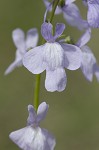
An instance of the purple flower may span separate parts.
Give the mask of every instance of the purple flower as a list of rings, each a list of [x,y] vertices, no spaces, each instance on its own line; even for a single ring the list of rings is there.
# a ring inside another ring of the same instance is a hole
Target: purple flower
[[[62,43],[56,42],[57,38],[60,37],[63,32],[65,28],[65,25],[60,23],[56,25],[55,35],[53,37],[52,33],[52,29],[53,27],[51,23],[43,23],[42,27],[41,28],[41,33],[44,38],[47,42],[44,44],[40,46],[34,48],[25,54],[23,58],[23,64],[28,70],[34,74],[39,74],[46,70],[46,75],[45,86],[47,90],[52,92],[55,91],[62,91],[65,89],[67,80],[64,68],[66,68],[70,70],[75,70],[79,68],[81,64],[81,50],[76,46],[69,44]]]
[[[76,27],[80,30],[83,30],[88,28],[88,26],[89,26],[87,21],[82,19],[80,12],[78,8],[74,3],[69,3],[71,4],[67,4],[62,8],[63,14],[63,15],[68,24],[72,26]]]
[[[88,7],[87,19],[90,26],[91,27],[95,28],[99,28],[99,0],[83,0],[84,4]]]
[[[32,47],[32,48],[36,46],[38,41],[38,36],[37,29],[35,28],[28,30],[27,35],[25,40],[25,37],[24,32],[20,29],[15,29],[12,33],[12,38],[15,45],[17,49],[16,52],[15,59],[13,63],[11,63],[11,65],[6,69],[5,74],[6,75],[13,71],[16,67],[22,66],[22,60],[23,56],[26,52],[28,49]]]
[[[42,102],[39,106],[36,114],[34,107],[32,105],[28,105],[29,116],[28,117],[27,122],[27,126],[23,128],[18,130],[11,133],[10,134],[9,136],[14,143],[18,145],[21,149],[26,150],[54,150],[55,144],[56,144],[55,139],[47,130],[39,127],[39,123],[44,119],[48,110],[48,105],[44,102]]]
[[[81,14],[80,16],[80,12],[77,6],[73,3],[75,0],[66,0],[65,3],[65,5],[61,7],[58,6],[56,10],[55,14],[58,14],[63,13],[63,16],[68,24],[72,26],[76,27],[80,30],[83,30],[88,28],[89,26],[87,21],[82,19]],[[48,9],[50,4],[49,0],[43,0],[45,4],[45,5]],[[53,10],[52,9],[52,6],[51,5],[49,11]]]
[[[90,49],[86,44],[90,39],[91,37],[91,29],[89,29],[91,28],[87,29],[85,33],[83,35],[78,41],[76,44],[76,45],[80,47],[82,51],[82,56],[81,69],[84,75],[87,80],[92,81],[93,79],[93,75],[95,74],[98,81],[99,81],[99,65],[98,67],[96,59],[94,55]]]

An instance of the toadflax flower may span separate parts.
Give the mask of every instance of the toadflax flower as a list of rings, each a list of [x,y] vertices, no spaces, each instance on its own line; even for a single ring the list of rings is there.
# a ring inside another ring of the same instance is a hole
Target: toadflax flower
[[[90,26],[91,27],[95,28],[99,28],[99,0],[83,0],[84,4],[88,7],[87,19]]]
[[[32,47],[32,48],[36,46],[38,41],[38,33],[36,28],[35,28],[28,30],[26,37],[26,40],[25,37],[24,33],[21,29],[17,28],[19,29],[15,29],[12,33],[12,38],[15,45],[17,49],[16,52],[16,54],[14,62],[6,69],[5,74],[6,75],[13,71],[16,67],[22,66],[22,60],[23,56],[26,52],[28,49]]]
[[[9,136],[14,143],[18,145],[21,149],[26,150],[54,150],[55,144],[56,144],[55,139],[47,130],[39,127],[39,123],[44,119],[48,110],[48,105],[44,102],[42,102],[39,106],[36,114],[34,107],[32,105],[28,105],[29,116],[28,117],[27,122],[27,126],[23,128],[18,130],[11,133],[10,134]]]
[[[87,21],[85,20],[83,20],[78,7],[73,3],[75,0],[64,0],[64,2],[62,6],[57,6],[57,8],[55,14],[58,14],[63,13],[63,16],[67,23],[72,26],[76,27],[80,30],[83,30],[88,28],[89,26]],[[52,9],[52,5],[51,7],[50,4],[49,0],[43,0],[45,5],[47,9],[49,9],[50,12]],[[50,6],[50,10],[49,7],[49,5]]]
[[[41,33],[44,38],[47,42],[44,44],[40,46],[34,48],[26,53],[23,58],[23,64],[28,70],[34,74],[39,74],[46,70],[46,75],[45,86],[47,90],[52,92],[55,91],[62,91],[65,89],[67,80],[64,68],[66,68],[70,70],[75,70],[79,68],[81,64],[81,51],[77,46],[69,44],[56,42],[57,38],[60,37],[63,32],[65,28],[65,25],[61,23],[58,23],[56,26],[55,34],[53,37],[52,33],[52,29],[53,27],[51,23],[43,23],[41,29]]]
[[[99,82],[99,65],[98,67],[96,59],[94,55],[90,49],[86,44],[90,39],[91,37],[91,29],[89,29],[91,28],[87,29],[85,33],[83,35],[78,41],[76,44],[76,45],[80,47],[82,51],[82,56],[81,69],[84,75],[87,80],[92,81],[94,73],[96,77]]]

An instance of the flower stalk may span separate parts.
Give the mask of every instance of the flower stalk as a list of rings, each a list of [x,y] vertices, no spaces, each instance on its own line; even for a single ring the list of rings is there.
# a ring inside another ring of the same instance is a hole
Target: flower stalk
[[[55,11],[57,7],[57,5],[58,5],[60,0],[54,0],[53,5],[52,11],[49,19],[49,21],[51,24],[55,13]]]
[[[37,111],[39,104],[39,100],[40,86],[40,82],[41,74],[40,74],[36,75],[35,89],[34,94],[34,107],[36,111]]]

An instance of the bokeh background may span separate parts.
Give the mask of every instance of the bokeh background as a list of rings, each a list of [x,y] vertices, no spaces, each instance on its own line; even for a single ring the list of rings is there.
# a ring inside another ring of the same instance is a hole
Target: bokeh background
[[[42,23],[45,10],[42,0],[8,0],[0,0],[0,150],[16,150],[20,149],[8,138],[10,132],[24,127],[26,124],[26,120],[28,115],[27,108],[27,104],[33,104],[33,99],[35,83],[35,76],[23,67],[16,69],[10,74],[8,76],[4,76],[4,71],[14,59],[16,49],[12,41],[11,32],[16,28],[21,28],[26,32],[29,28],[37,27],[40,34],[40,27]],[[45,101],[49,104],[50,108],[47,116],[45,120],[41,124],[42,128],[46,128],[54,134],[56,138],[57,144],[55,150],[99,150],[99,84],[94,77],[93,83],[90,83],[85,79],[80,70],[74,71],[70,71],[66,70],[68,81],[67,86],[64,92],[58,93],[59,92],[51,93],[46,91],[44,86],[45,72],[42,74],[41,87],[40,98],[40,102]],[[92,34],[92,39],[88,44],[93,51],[98,61],[99,59],[99,29],[93,29]],[[75,41],[79,38],[82,33],[75,28],[67,26],[67,28],[65,31],[66,35],[71,35]],[[83,6],[81,1],[77,1],[81,11],[83,17],[85,17],[87,9]],[[54,24],[57,22],[65,22],[62,15],[59,15],[54,18]],[[41,41],[41,37],[40,36],[39,45]]]

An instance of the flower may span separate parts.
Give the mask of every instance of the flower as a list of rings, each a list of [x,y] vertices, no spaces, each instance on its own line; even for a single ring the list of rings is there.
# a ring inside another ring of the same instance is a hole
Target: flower
[[[89,26],[87,21],[82,19],[80,12],[78,7],[73,3],[75,0],[65,0],[64,5],[62,6],[57,6],[57,8],[55,12],[55,14],[58,14],[63,13],[63,16],[67,23],[72,26],[76,27],[80,30],[83,30],[88,28]],[[52,9],[52,5],[51,7],[50,4],[49,0],[43,0],[46,7],[50,12]],[[50,6],[50,10],[49,7],[49,5]]]
[[[56,144],[55,139],[47,130],[39,127],[39,123],[44,119],[48,110],[48,105],[44,102],[42,102],[39,106],[37,111],[37,115],[34,108],[32,105],[28,105],[29,116],[28,117],[27,122],[27,126],[23,128],[13,132],[9,134],[10,139],[22,149],[25,150],[54,150],[55,144]]]
[[[14,43],[16,47],[17,48],[16,53],[15,59],[13,63],[11,63],[11,65],[6,69],[5,74],[6,75],[13,71],[16,67],[22,66],[22,60],[23,56],[26,52],[28,49],[32,47],[32,48],[36,46],[38,41],[38,36],[37,29],[35,28],[28,30],[27,35],[25,40],[25,36],[24,33],[21,29],[17,28],[19,29],[15,29],[12,33],[12,38]]]
[[[77,4],[76,6],[75,4],[71,2],[71,3],[65,5],[62,9],[64,18],[69,25],[76,27],[80,30],[83,30],[88,28],[89,26],[87,20],[83,20],[78,7],[77,8]]]
[[[83,0],[84,4],[88,7],[87,18],[88,22],[90,26],[91,27],[95,28],[99,28],[99,0]]]
[[[86,44],[90,39],[91,37],[91,29],[89,29],[91,28],[87,29],[85,33],[83,35],[78,41],[76,44],[76,45],[80,47],[82,51],[82,56],[81,69],[86,79],[90,81],[90,83],[93,79],[93,77],[94,73],[96,77],[99,82],[99,65],[98,67],[96,59],[94,55],[90,49]]]
[[[66,74],[64,68],[66,68],[70,70],[75,70],[79,68],[81,64],[81,51],[77,46],[69,44],[58,42],[56,42],[57,38],[60,37],[63,32],[65,28],[65,25],[61,23],[57,23],[54,37],[52,34],[52,29],[53,27],[51,23],[43,23],[41,29],[41,33],[44,38],[47,42],[44,44],[40,46],[34,48],[26,53],[23,58],[23,64],[28,70],[34,74],[39,74],[46,70],[46,75],[45,86],[47,90],[52,92],[57,91],[61,91],[65,90],[67,78],[66,80]]]

